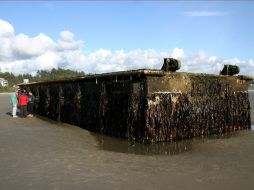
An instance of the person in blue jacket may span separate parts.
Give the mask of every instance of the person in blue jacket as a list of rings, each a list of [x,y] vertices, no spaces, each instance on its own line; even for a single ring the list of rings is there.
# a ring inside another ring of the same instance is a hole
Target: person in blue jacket
[[[12,94],[11,92],[10,102],[12,106],[12,116],[13,118],[17,118],[17,111],[18,97],[18,93],[17,92],[13,92]]]

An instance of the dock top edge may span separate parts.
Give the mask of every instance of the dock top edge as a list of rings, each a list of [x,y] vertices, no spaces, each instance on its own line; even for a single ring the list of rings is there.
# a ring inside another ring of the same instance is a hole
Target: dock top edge
[[[115,79],[118,77],[125,77],[146,76],[155,76],[160,77],[168,75],[168,76],[173,75],[181,75],[179,74],[185,75],[200,76],[215,77],[219,77],[223,78],[228,77],[232,77],[244,80],[248,80],[249,78],[250,77],[241,75],[237,76],[229,76],[212,74],[200,73],[179,72],[166,72],[162,70],[138,69],[140,70],[136,70],[122,71],[114,72],[98,74],[89,74],[77,77],[72,78],[62,79],[56,80],[42,81],[27,83],[21,83],[16,85],[21,86],[30,85],[41,84],[67,82],[72,82],[93,79],[101,80],[108,79]],[[245,78],[247,77],[248,79]]]
[[[21,83],[16,85],[20,86],[24,85],[41,84],[52,83],[67,82],[71,82],[83,80],[92,79],[106,79],[113,78],[121,76],[158,76],[162,76],[166,75],[166,72],[160,70],[156,70],[140,69],[141,70],[136,70],[122,71],[106,73],[98,74],[89,74],[77,77],[70,78],[64,79],[54,80],[42,81],[27,83]]]

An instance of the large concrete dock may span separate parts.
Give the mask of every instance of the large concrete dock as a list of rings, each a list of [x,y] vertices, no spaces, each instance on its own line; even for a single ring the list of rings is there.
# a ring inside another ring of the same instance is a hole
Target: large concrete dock
[[[166,69],[179,60],[169,59],[165,58],[162,70],[149,70],[145,69],[98,74],[87,75],[69,79],[35,82],[18,85],[22,88],[32,92],[36,99],[34,109],[37,114],[54,120],[59,121],[80,127],[99,134],[107,135],[112,137],[125,138],[132,142],[152,143],[161,142],[167,142],[214,134],[219,135],[235,131],[249,129],[251,125],[250,110],[248,95],[248,81],[251,77],[241,76],[230,76],[199,73],[172,72]]]
[[[53,190],[70,189],[146,189],[163,189],[182,190],[186,189],[207,190],[221,189],[226,190],[249,190],[254,188],[254,132],[250,130],[239,131],[229,136],[187,140],[181,142],[157,144],[153,145],[129,144],[126,140],[117,139],[98,135],[74,126],[59,124],[38,117],[30,118],[11,118],[9,114],[10,110],[9,99],[9,94],[0,94],[0,189],[3,190],[55,189]],[[254,96],[252,92],[251,99],[252,107],[254,106],[253,101]],[[253,121],[253,111],[252,113],[252,123]]]

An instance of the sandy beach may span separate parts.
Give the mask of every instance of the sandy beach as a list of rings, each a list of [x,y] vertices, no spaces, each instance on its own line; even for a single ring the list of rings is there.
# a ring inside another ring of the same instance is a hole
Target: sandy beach
[[[154,145],[130,144],[125,140],[107,137],[95,134],[83,129],[74,126],[57,123],[37,117],[31,118],[11,118],[9,114],[10,110],[9,100],[9,94],[0,94],[0,189],[9,189],[13,190],[24,189],[67,189],[111,189],[140,189],[181,190],[185,189],[206,190],[212,190],[216,189],[221,190],[251,190],[254,186],[254,167],[253,163],[254,157],[254,131],[249,130],[236,132],[228,136],[188,140],[172,143],[162,143]],[[250,94],[252,107],[254,107],[253,94]]]

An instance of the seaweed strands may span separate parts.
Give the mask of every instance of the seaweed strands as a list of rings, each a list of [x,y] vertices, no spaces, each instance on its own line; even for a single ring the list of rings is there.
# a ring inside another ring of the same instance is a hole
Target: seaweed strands
[[[190,108],[188,99],[180,93],[155,93],[148,101],[148,103],[146,129],[145,140],[153,142],[165,141],[169,141],[177,139],[182,139],[188,137],[190,130],[187,129],[190,127],[188,118],[189,114],[189,108]]]
[[[130,141],[147,142],[164,142],[213,134],[221,134],[243,129],[249,129],[251,125],[250,114],[250,105],[247,91],[244,91],[247,86],[245,82],[238,78],[212,75],[176,73],[168,75],[158,75],[157,70],[155,75],[147,76],[138,74],[127,77],[107,78],[102,79],[91,78],[74,81],[60,81],[48,83],[26,84],[25,87],[32,91],[36,98],[35,105],[35,113],[57,121],[65,122],[74,125],[102,134],[117,137],[126,138]]]
[[[145,139],[146,141],[155,142],[177,140],[199,136],[213,134],[221,134],[231,132],[236,130],[249,129],[250,127],[250,107],[248,99],[248,93],[242,92],[232,93],[226,97],[216,96],[211,97],[207,96],[199,97],[198,96],[192,97],[188,94],[176,93],[154,93],[148,100],[147,117]]]

